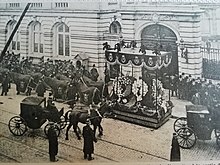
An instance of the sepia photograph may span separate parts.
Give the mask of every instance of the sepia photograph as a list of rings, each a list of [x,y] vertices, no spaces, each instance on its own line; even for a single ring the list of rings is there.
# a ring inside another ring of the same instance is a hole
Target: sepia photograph
[[[103,164],[140,164],[151,165],[155,164],[220,165],[220,0],[43,0],[0,0],[0,163],[16,163]]]

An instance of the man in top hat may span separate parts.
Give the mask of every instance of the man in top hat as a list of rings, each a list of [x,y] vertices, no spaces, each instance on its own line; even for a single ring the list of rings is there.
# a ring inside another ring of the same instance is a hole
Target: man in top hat
[[[178,134],[174,133],[173,134],[172,142],[171,147],[172,145],[171,150],[170,157],[170,161],[180,161],[180,147],[177,139],[177,135]]]
[[[87,125],[83,127],[83,133],[82,133],[84,140],[83,150],[84,154],[84,159],[88,159],[89,161],[95,159],[92,156],[92,155],[94,152],[94,143],[92,142],[97,142],[97,138],[96,140],[95,135],[91,127],[90,126],[90,121],[91,120],[87,119],[86,124]]]
[[[55,158],[57,157],[56,156],[58,152],[58,138],[56,132],[54,124],[53,126],[52,124],[48,130],[48,134],[49,146],[49,151],[50,161],[54,162],[57,161],[59,160]]]

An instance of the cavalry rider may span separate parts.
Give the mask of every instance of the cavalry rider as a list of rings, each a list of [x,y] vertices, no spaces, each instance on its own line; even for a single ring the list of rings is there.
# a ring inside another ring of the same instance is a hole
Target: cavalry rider
[[[49,93],[49,97],[47,101],[47,107],[46,107],[49,112],[49,119],[52,121],[58,121],[59,119],[58,112],[59,114],[59,112],[55,105],[53,101],[53,98],[51,97],[52,95],[52,93]]]
[[[39,82],[36,88],[36,90],[37,96],[44,97],[44,93],[46,92],[47,87],[43,81],[41,80],[39,80]]]
[[[68,103],[70,106],[70,108],[73,108],[76,103],[77,99],[77,91],[78,91],[77,87],[77,83],[74,77],[70,77],[72,78],[70,83],[68,84],[67,95]]]

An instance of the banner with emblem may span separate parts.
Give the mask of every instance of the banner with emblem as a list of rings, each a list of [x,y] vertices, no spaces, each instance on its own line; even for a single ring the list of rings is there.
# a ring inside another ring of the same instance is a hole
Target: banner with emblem
[[[144,67],[149,70],[161,69],[162,67],[166,67],[171,63],[172,57],[172,53],[170,52],[162,52],[161,50],[160,54],[156,55],[157,54],[153,54],[151,50],[147,50],[146,53],[147,54],[143,54],[138,52],[129,52],[123,51],[123,50],[118,52],[115,50],[107,50],[106,49],[105,54],[106,61],[112,65],[114,64],[127,65],[131,64],[131,65],[135,66]]]

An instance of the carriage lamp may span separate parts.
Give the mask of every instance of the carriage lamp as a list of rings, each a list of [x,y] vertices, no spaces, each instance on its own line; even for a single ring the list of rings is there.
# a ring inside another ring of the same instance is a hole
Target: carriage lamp
[[[186,59],[186,63],[188,63],[188,50],[185,46],[183,38],[182,40],[181,38],[179,46],[181,51],[181,57]],[[184,50],[185,50],[185,51],[184,52]]]
[[[181,57],[184,57],[184,48],[185,50],[184,40],[182,39],[181,38],[179,46],[181,51]]]

